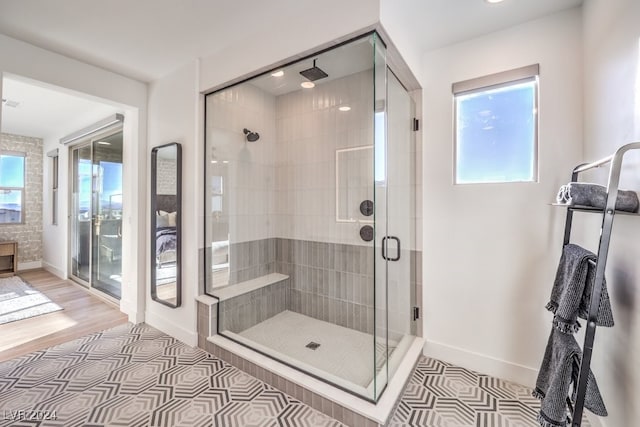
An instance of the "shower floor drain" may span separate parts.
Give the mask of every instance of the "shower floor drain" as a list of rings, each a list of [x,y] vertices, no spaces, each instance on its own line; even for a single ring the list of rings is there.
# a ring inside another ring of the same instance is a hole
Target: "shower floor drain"
[[[319,343],[311,342],[304,347],[311,349],[312,350],[316,350],[320,345]]]

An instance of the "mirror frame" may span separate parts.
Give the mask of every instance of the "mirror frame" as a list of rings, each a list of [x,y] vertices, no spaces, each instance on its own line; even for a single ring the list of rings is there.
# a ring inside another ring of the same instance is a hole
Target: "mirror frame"
[[[151,294],[152,300],[169,307],[174,308],[181,307],[182,297],[181,274],[181,236],[182,226],[181,222],[182,212],[182,161],[181,144],[177,142],[170,143],[158,146],[152,148],[151,157],[151,197],[150,258],[151,264],[150,274]],[[158,151],[163,148],[176,146],[176,254],[176,303],[174,304],[159,298],[157,294],[156,275],[156,229],[157,223],[156,219],[157,203],[157,165]]]

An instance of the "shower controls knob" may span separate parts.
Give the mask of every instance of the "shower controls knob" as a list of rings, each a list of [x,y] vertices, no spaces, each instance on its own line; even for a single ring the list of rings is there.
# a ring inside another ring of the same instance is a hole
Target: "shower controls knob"
[[[363,240],[368,242],[373,240],[374,235],[374,231],[372,226],[368,225],[366,225],[360,228],[360,236]]]
[[[374,204],[373,206],[373,201],[369,200],[365,200],[361,202],[360,207],[360,212],[365,216],[370,216],[373,214],[373,210]]]

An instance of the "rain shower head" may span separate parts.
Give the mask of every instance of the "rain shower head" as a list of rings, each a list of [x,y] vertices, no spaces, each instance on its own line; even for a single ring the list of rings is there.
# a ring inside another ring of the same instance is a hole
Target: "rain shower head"
[[[313,81],[321,79],[328,77],[328,74],[324,71],[318,67],[316,65],[316,60],[314,59],[313,63],[313,67],[302,71],[301,70],[300,74],[309,80],[313,82]]]
[[[257,141],[260,137],[259,133],[250,131],[249,129],[245,128],[244,127],[243,132],[246,136],[247,141],[252,142],[253,142]]]

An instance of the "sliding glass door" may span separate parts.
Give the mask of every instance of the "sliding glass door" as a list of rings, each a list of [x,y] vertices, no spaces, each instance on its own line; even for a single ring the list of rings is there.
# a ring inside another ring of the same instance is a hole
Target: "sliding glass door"
[[[70,234],[71,248],[70,261],[72,278],[82,284],[106,294],[115,299],[121,298],[122,247],[122,131],[119,130],[97,136],[71,148],[71,215]]]

